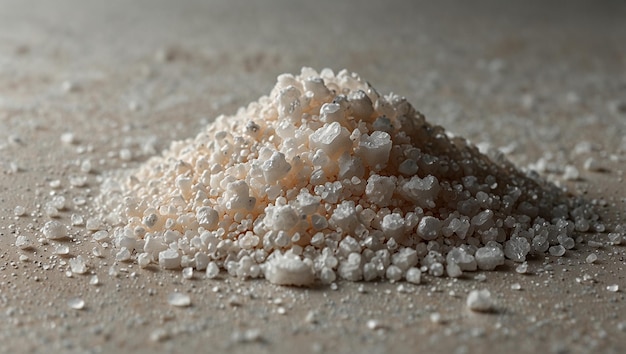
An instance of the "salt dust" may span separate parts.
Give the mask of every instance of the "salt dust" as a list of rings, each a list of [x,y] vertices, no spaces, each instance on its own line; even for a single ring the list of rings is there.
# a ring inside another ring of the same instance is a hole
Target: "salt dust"
[[[598,217],[582,199],[573,197],[532,173],[522,172],[495,151],[484,154],[467,141],[433,125],[402,97],[392,93],[383,96],[355,73],[303,68],[300,75],[280,74],[272,91],[231,116],[220,116],[193,139],[173,142],[164,155],[152,158],[125,177],[109,176],[102,186],[103,225],[96,219],[86,219],[86,225],[98,242],[112,242],[125,260],[137,262],[143,267],[154,264],[164,269],[185,269],[184,277],[198,269],[213,279],[224,269],[231,277],[264,278],[276,284],[306,286],[318,282],[329,284],[339,278],[352,281],[384,279],[420,283],[423,275],[459,277],[465,272],[496,269],[508,259],[520,263],[519,273],[530,255],[562,256],[575,245],[574,231],[597,229]],[[52,220],[43,231],[51,239],[66,235],[61,225]]]

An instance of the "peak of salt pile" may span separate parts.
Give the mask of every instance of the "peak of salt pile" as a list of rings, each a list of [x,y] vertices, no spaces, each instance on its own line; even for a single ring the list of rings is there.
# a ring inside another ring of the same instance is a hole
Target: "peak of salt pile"
[[[204,271],[210,263],[237,277],[262,277],[279,284],[308,285],[318,279],[327,284],[339,278],[355,281],[380,279],[401,280],[418,270],[440,277],[446,269],[454,278],[477,269],[489,270],[503,264],[505,257],[521,263],[531,254],[544,254],[552,246],[571,243],[576,221],[592,222],[598,218],[580,201],[567,197],[561,190],[519,170],[499,156],[492,160],[462,138],[449,136],[442,127],[432,125],[402,97],[393,94],[382,95],[356,74],[304,68],[300,75],[281,74],[272,92],[231,116],[220,116],[193,139],[172,143],[169,151],[148,161],[122,183],[110,179],[102,190],[114,207],[106,219],[113,225],[114,246],[132,251],[132,258],[170,269],[192,267]]]

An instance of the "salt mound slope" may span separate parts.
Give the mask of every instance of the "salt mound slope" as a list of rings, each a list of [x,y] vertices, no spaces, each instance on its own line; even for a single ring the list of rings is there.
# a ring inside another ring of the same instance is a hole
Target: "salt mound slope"
[[[559,253],[576,245],[572,236],[578,224],[587,224],[598,217],[555,187],[522,173],[500,157],[496,163],[461,138],[448,136],[442,127],[432,125],[403,98],[393,94],[383,96],[356,74],[304,68],[299,76],[281,74],[272,92],[231,116],[220,116],[194,139],[176,142],[161,156],[150,159],[122,184],[110,179],[103,192],[115,207],[107,218],[114,227],[113,242],[120,251],[130,251],[142,267],[154,262],[166,269],[189,267],[207,271],[207,276],[214,277],[218,266],[239,277],[264,277],[277,284],[307,285],[318,279],[327,284],[338,277],[353,281],[381,279],[419,281],[421,274],[459,276],[466,271],[495,268],[507,258],[522,263],[529,254]]]

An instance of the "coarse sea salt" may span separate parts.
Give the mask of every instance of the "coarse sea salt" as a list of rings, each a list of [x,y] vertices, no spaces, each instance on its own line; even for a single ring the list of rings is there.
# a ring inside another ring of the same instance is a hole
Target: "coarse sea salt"
[[[276,284],[306,286],[318,281],[332,285],[338,277],[352,281],[384,279],[420,283],[422,275],[460,277],[463,273],[498,268],[508,259],[522,264],[516,271],[526,273],[525,259],[531,255],[562,256],[575,245],[574,233],[600,229],[594,209],[582,199],[573,197],[535,175],[522,172],[500,155],[487,148],[484,154],[466,140],[449,135],[442,127],[431,124],[402,97],[394,94],[382,95],[355,73],[303,68],[300,75],[280,74],[273,90],[233,116],[219,116],[194,138],[171,143],[170,149],[122,177],[112,176],[103,181],[100,200],[107,211],[96,218],[85,219],[97,242],[112,242],[125,260],[136,260],[143,268],[153,261],[165,269],[185,269],[183,276],[193,275],[193,270],[204,271],[207,279],[216,277],[223,268],[229,275],[245,278],[263,277]],[[44,234],[55,236],[62,234],[53,223]],[[132,160],[132,152],[120,150],[121,160]]]

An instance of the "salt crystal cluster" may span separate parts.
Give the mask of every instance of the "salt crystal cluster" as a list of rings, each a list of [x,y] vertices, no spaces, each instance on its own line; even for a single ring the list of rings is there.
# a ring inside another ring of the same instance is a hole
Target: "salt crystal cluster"
[[[519,170],[499,156],[485,156],[463,139],[446,133],[442,127],[431,124],[402,97],[394,94],[382,95],[356,74],[304,68],[300,75],[281,74],[272,92],[231,116],[220,116],[194,139],[174,142],[162,156],[152,158],[122,183],[112,178],[103,185],[103,195],[112,207],[106,219],[114,228],[110,233],[115,246],[143,266],[154,263],[165,269],[195,268],[213,279],[222,268],[234,277],[264,277],[277,284],[308,285],[318,280],[328,284],[340,278],[352,281],[384,279],[419,283],[422,274],[457,277],[479,269],[491,270],[510,260],[523,263],[529,255],[558,254],[572,248],[576,224],[594,224],[598,217],[581,201],[566,196],[561,190]],[[53,225],[46,225],[49,239],[61,234]]]

